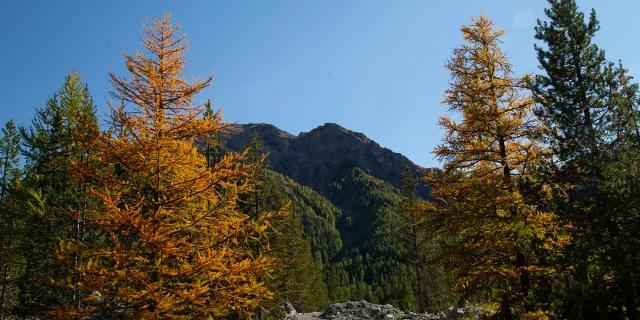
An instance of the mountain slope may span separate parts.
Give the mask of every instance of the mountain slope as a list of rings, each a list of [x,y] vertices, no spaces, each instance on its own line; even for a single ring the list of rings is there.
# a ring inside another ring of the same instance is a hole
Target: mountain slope
[[[317,262],[321,263],[330,299],[334,302],[355,301],[364,299],[374,303],[391,304],[406,310],[415,310],[417,301],[411,285],[415,276],[407,261],[404,248],[399,244],[396,235],[400,231],[398,206],[403,164],[407,163],[414,172],[422,169],[402,155],[380,146],[363,134],[351,131],[335,124],[328,123],[307,133],[301,133],[297,136],[285,132],[270,124],[256,124],[234,125],[227,136],[218,137],[225,151],[240,151],[250,144],[254,133],[262,138],[265,152],[269,153],[267,159],[273,170],[289,178],[280,178],[280,182],[288,185],[285,197],[292,201],[291,212],[301,219],[306,239],[311,243],[313,254]],[[429,191],[422,186],[418,192],[425,198]],[[433,308],[439,308],[441,303],[443,301],[434,302]],[[432,279],[433,283],[442,283],[441,279]]]
[[[340,217],[341,211],[328,200],[315,192],[308,187],[302,186],[289,178],[276,172],[269,172],[265,178],[272,185],[276,185],[278,190],[286,200],[290,200],[289,209],[290,213],[297,217],[301,222],[304,233],[310,241],[312,252],[315,260],[324,264],[336,257],[342,248],[342,241],[339,233],[336,227],[337,221]]]
[[[310,187],[323,196],[327,193],[330,181],[336,179],[335,172],[346,167],[357,167],[364,170],[375,178],[391,183],[396,189],[400,187],[403,163],[407,163],[412,170],[416,171],[420,168],[404,156],[381,146],[361,133],[351,131],[333,123],[328,123],[318,127],[306,133],[301,133],[296,136],[281,130],[270,124],[246,124],[234,125],[231,129],[229,135],[220,137],[221,142],[228,148],[237,152],[250,143],[252,134],[256,133],[264,140],[265,152],[270,153],[268,158],[274,170],[288,176],[300,184]]]

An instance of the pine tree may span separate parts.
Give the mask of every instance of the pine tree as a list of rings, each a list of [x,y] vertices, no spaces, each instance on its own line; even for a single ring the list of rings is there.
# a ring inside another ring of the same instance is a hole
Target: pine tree
[[[640,274],[632,272],[638,263],[638,238],[632,228],[639,223],[633,202],[627,201],[635,195],[624,183],[635,181],[633,160],[638,146],[638,114],[637,85],[632,83],[621,63],[617,65],[606,60],[604,51],[591,42],[600,27],[593,9],[587,20],[574,0],[549,0],[550,8],[544,10],[550,21],[537,21],[536,39],[543,41],[545,46],[535,46],[543,74],[537,75],[531,87],[538,105],[536,112],[547,128],[543,137],[553,149],[553,156],[547,163],[544,171],[546,179],[554,182],[567,193],[555,201],[556,211],[575,227],[573,234],[574,244],[567,253],[568,274],[562,299],[566,317],[575,318],[591,317],[595,314],[607,314],[614,317],[621,317],[625,314],[632,319],[638,319],[638,287],[634,285],[638,281]]]
[[[545,282],[545,276],[553,272],[553,268],[542,263],[539,256],[539,250],[550,251],[564,241],[557,233],[553,213],[541,211],[550,188],[541,184],[535,194],[522,192],[520,186],[535,182],[532,172],[538,158],[545,153],[545,148],[532,139],[539,132],[533,114],[533,101],[521,91],[526,79],[515,75],[505,53],[499,48],[500,38],[506,31],[502,29],[495,29],[490,19],[482,15],[472,19],[472,24],[461,27],[465,44],[454,49],[453,56],[445,65],[452,75],[444,100],[451,112],[458,112],[462,119],[458,122],[446,116],[439,117],[439,125],[445,132],[443,143],[434,150],[436,157],[444,163],[444,173],[432,175],[430,179],[435,207],[432,220],[442,233],[454,236],[455,242],[445,256],[454,268],[455,289],[461,301],[477,294],[486,295],[491,302],[497,305],[499,319],[511,319],[538,311],[539,306],[534,305],[532,296],[539,285]]]
[[[607,63],[604,52],[591,42],[599,28],[599,23],[593,10],[585,23],[584,14],[578,11],[575,0],[549,0],[551,7],[544,10],[551,21],[539,21],[536,30],[536,39],[544,41],[548,48],[535,45],[541,69],[545,71],[547,75],[536,75],[532,89],[539,106],[536,111],[538,116],[545,124],[549,142],[559,160],[567,164],[589,158],[589,163],[574,163],[573,167],[581,167],[585,175],[595,174],[593,167],[597,167],[598,158],[604,150],[603,145],[607,138],[602,130],[608,120],[606,116],[612,106],[609,100],[611,96],[605,93],[611,86],[614,79],[612,71],[613,65]]]
[[[16,209],[16,200],[12,192],[21,177],[21,173],[19,161],[20,143],[19,131],[11,119],[2,130],[2,136],[0,140],[0,260],[0,318],[8,318],[17,302],[18,292],[15,279],[21,274],[22,260],[17,242],[21,223],[21,217]]]
[[[110,130],[99,134],[98,138],[88,142],[88,165],[75,164],[80,181],[91,184],[90,192],[101,202],[96,214],[85,221],[89,226],[102,230],[107,236],[106,243],[96,245],[64,240],[59,243],[58,258],[66,262],[76,255],[83,256],[83,263],[74,267],[74,275],[80,275],[83,281],[75,283],[68,280],[57,285],[83,292],[81,304],[63,304],[49,313],[52,318],[63,318],[106,315],[134,318],[192,318],[221,317],[231,314],[246,318],[273,295],[261,279],[270,278],[274,258],[253,254],[248,248],[248,243],[264,238],[272,212],[266,212],[258,219],[251,219],[239,209],[239,197],[252,191],[252,165],[246,165],[246,153],[227,155],[211,166],[198,150],[199,143],[225,129],[220,116],[203,118],[204,106],[194,102],[194,96],[211,83],[212,76],[200,81],[187,82],[182,74],[185,68],[186,35],[178,35],[179,25],[171,24],[170,15],[166,14],[161,20],[155,19],[145,26],[145,35],[142,40],[145,51],[138,51],[132,56],[124,54],[131,78],[122,78],[110,72],[109,78],[113,86],[112,97],[123,104],[112,108]]]

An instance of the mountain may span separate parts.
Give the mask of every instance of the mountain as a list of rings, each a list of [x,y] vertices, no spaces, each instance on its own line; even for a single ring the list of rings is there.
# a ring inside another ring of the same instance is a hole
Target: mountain
[[[417,300],[411,284],[415,276],[407,261],[405,249],[398,241],[396,234],[402,232],[399,215],[400,189],[403,164],[407,164],[417,174],[422,169],[404,156],[381,146],[361,133],[351,131],[336,124],[327,123],[308,132],[295,135],[285,132],[270,124],[249,124],[233,125],[227,135],[217,137],[224,151],[240,151],[250,144],[254,134],[260,136],[272,170],[288,178],[277,180],[283,182],[282,191],[291,202],[290,212],[301,221],[304,237],[310,241],[313,258],[321,265],[325,282],[331,302],[366,300],[373,303],[391,304],[404,310],[415,310]],[[433,294],[431,309],[437,310],[451,301],[446,293],[444,279],[436,275],[429,285],[438,294]],[[427,199],[428,189],[420,186],[418,194]]]
[[[333,123],[327,123],[308,132],[303,132],[296,136],[281,130],[273,125],[261,123],[262,124],[241,124],[232,126],[228,135],[220,138],[222,143],[228,148],[234,151],[240,151],[244,146],[248,145],[254,132],[258,134],[264,141],[265,152],[269,153],[268,159],[274,170],[291,178],[298,183],[310,187],[321,195],[326,195],[330,182],[336,178],[336,172],[349,168],[358,167],[377,179],[391,183],[394,187],[399,188],[401,183],[402,165],[407,163],[414,172],[421,168],[402,155],[383,147],[363,134],[349,130]]]

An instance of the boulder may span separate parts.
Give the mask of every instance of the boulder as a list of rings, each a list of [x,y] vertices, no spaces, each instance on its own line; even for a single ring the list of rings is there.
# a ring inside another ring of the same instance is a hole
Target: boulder
[[[455,320],[470,319],[487,320],[491,318],[492,314],[490,311],[475,307],[451,308],[437,313],[429,314],[430,313],[420,314],[411,312],[406,313],[397,309],[390,305],[378,305],[362,300],[362,301],[333,304],[329,306],[322,312],[296,314],[292,317],[286,318],[282,318],[282,320],[296,319],[297,320],[323,320],[327,319],[340,320],[388,320],[392,319],[415,320]]]

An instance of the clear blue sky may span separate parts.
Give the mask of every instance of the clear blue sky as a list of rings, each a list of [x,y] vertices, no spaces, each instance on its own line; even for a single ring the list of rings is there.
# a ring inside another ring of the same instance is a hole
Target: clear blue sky
[[[334,122],[354,131],[362,132],[383,146],[401,153],[421,166],[437,166],[431,151],[442,135],[436,124],[436,116],[447,111],[440,103],[450,75],[442,68],[453,48],[462,42],[458,28],[470,21],[471,16],[485,12],[501,27],[509,28],[503,47],[511,57],[517,72],[536,72],[537,64],[533,47],[533,27],[536,18],[542,18],[546,1],[478,0],[431,1],[427,0],[348,1],[328,0],[251,1],[247,0],[229,1],[62,1],[2,0],[0,5],[1,63],[0,92],[0,120],[2,124],[12,118],[19,124],[28,124],[36,107],[41,107],[62,84],[65,77],[74,67],[89,85],[101,115],[107,110],[107,73],[110,69],[123,76],[126,71],[120,49],[131,52],[140,47],[139,38],[145,18],[172,12],[172,20],[181,23],[191,43],[188,59],[192,61],[186,75],[205,76],[216,70],[215,83],[198,97],[201,102],[213,97],[215,107],[223,104],[226,121],[244,123],[268,122],[294,134],[308,131],[326,122]],[[640,26],[637,22],[640,2],[635,0],[595,1],[578,1],[583,10],[596,9],[602,27],[596,42],[606,50],[609,60],[620,60],[635,73],[640,73],[639,38]]]

